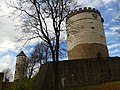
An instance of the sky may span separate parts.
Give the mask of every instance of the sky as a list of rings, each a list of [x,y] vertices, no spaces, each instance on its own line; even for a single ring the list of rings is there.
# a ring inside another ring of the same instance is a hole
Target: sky
[[[14,72],[16,60],[16,55],[22,50],[24,50],[25,53],[28,54],[33,50],[34,43],[37,41],[33,40],[32,40],[29,45],[24,48],[21,49],[23,42],[17,42],[17,38],[21,37],[22,35],[22,33],[20,31],[14,30],[16,25],[17,21],[13,19],[8,17],[10,9],[2,2],[5,0],[2,0],[0,3],[1,8],[0,9],[3,11],[0,11],[0,72],[4,69],[9,68]],[[115,18],[117,14],[117,0],[77,0],[78,4],[79,4],[83,7],[93,7],[97,9],[101,12],[102,16],[104,19],[104,28],[107,44],[107,45],[109,52],[109,56],[111,57],[120,56],[120,36],[117,32],[120,28],[120,27],[116,22]]]

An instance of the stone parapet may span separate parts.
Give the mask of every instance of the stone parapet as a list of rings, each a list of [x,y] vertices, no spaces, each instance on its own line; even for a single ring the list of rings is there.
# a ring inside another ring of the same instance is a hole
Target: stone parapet
[[[73,11],[72,10],[70,14],[68,14],[67,19],[68,21],[68,19],[76,14],[86,12],[93,12],[97,14],[101,17],[101,14],[97,9],[89,7],[83,7],[85,8],[80,8]]]

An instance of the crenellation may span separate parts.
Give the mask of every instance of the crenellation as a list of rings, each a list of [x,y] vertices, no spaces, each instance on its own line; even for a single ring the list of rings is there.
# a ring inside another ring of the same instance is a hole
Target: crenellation
[[[94,8],[91,9],[94,11],[96,11],[96,9]]]
[[[88,10],[87,7],[84,7],[83,10],[86,11]]]
[[[83,8],[79,8],[79,11],[83,10],[81,9]]]
[[[70,13],[67,17],[67,20],[74,15],[77,14],[85,12],[92,12],[98,14],[101,18],[101,15],[99,11],[97,9],[89,7],[84,7],[82,8],[76,9]]]
[[[93,10],[94,9],[90,7],[86,7],[88,11],[89,10]]]

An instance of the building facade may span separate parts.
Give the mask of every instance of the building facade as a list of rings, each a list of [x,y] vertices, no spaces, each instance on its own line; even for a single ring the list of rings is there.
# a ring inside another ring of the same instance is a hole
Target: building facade
[[[108,54],[108,50],[106,44],[106,36],[105,38],[103,23],[104,21],[99,11],[93,8],[87,7],[89,8],[83,7],[85,8],[81,8],[78,10],[76,10],[70,13],[67,18],[67,28],[68,44],[68,56],[69,60],[74,59],[82,59],[93,58],[102,57],[106,57],[110,56]]]

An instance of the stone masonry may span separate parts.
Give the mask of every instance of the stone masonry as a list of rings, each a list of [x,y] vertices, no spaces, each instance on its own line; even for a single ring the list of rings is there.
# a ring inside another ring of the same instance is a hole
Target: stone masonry
[[[81,8],[78,10],[76,10],[72,12],[69,14],[66,22],[67,24],[67,32],[68,36],[67,34],[68,40],[68,58],[69,60],[74,59],[78,59],[93,58],[97,58],[97,55],[98,53],[101,54],[101,57],[108,57],[109,55],[108,56],[108,51],[106,43],[106,38],[104,33],[103,20],[99,11],[93,8],[88,7],[90,8],[83,7],[85,8]]]
[[[120,58],[118,57],[114,57],[112,58],[98,58],[77,60],[73,60],[61,61],[58,63],[59,69],[58,68],[59,74],[59,88],[78,87],[85,85],[90,85],[103,83],[107,82],[116,81],[120,80]],[[35,83],[34,86],[35,89],[33,90],[55,90],[54,87],[55,84],[54,83],[55,80],[53,62],[52,62],[44,64],[41,68],[40,71],[36,77]]]

